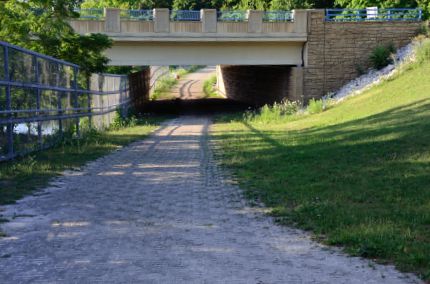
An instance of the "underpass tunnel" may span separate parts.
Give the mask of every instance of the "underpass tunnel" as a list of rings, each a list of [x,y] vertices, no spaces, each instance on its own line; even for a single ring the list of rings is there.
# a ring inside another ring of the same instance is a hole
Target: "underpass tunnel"
[[[154,97],[154,87],[162,80],[168,71],[169,76],[176,76],[176,70],[191,67],[180,66],[173,70],[171,66],[151,66],[139,72],[130,75],[130,86],[132,99],[136,109],[140,112],[173,113],[206,113],[242,110],[282,101],[286,99],[292,101],[302,101],[303,85],[303,68],[292,65],[219,65],[215,66],[203,66],[187,74],[177,76],[175,83],[163,96]],[[215,98],[206,96],[203,90],[205,84],[212,77],[216,77],[216,82],[213,82],[213,87],[219,95]]]

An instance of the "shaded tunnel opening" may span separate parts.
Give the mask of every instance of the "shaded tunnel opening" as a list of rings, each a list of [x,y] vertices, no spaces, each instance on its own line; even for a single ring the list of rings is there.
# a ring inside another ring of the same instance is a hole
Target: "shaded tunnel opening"
[[[139,72],[130,75],[130,87],[132,95],[133,104],[137,112],[142,113],[169,114],[208,114],[243,111],[260,107],[267,104],[271,104],[285,100],[300,101],[301,76],[299,67],[288,65],[219,65],[215,66],[202,66],[194,71],[184,75],[174,71],[182,69],[164,69],[160,66],[151,66]],[[170,89],[166,90],[166,94],[159,95],[154,89],[157,82],[156,77],[164,72],[169,72],[170,76],[175,76],[175,82]],[[206,81],[215,75],[216,79],[213,86],[219,96],[215,97],[205,97],[203,90]]]

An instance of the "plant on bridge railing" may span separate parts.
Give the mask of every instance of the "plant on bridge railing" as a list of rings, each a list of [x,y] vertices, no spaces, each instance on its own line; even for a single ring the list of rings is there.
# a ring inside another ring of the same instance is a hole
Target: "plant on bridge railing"
[[[372,52],[369,58],[371,62],[373,67],[378,70],[379,70],[383,68],[392,63],[393,63],[392,54],[395,53],[395,49],[394,44],[391,43],[387,45],[380,45],[375,48]]]

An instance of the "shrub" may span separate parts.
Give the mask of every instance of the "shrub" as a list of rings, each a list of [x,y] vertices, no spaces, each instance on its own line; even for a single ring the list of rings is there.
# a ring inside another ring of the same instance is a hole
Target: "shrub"
[[[390,44],[386,46],[379,45],[372,52],[369,58],[371,62],[373,67],[378,70],[379,70],[394,62],[392,61],[391,55],[395,52],[395,48],[393,44]]]
[[[323,111],[324,109],[324,104],[323,100],[319,100],[311,99],[309,102],[307,109],[308,113],[313,114],[319,113]]]
[[[128,114],[123,114],[122,115],[121,110],[117,109],[116,113],[115,111],[115,116],[110,126],[111,129],[117,130],[124,127],[130,127],[135,126],[138,124],[138,120],[135,115],[130,112],[126,113]]]

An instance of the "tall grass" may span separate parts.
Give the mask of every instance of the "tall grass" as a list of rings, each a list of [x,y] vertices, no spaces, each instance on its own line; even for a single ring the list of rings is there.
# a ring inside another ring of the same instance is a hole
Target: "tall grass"
[[[217,78],[215,74],[208,79],[204,81],[203,89],[206,98],[220,98],[223,97],[219,95],[215,87],[215,86],[217,82]]]
[[[309,102],[307,107],[303,108],[299,102],[295,101],[283,100],[282,102],[278,103],[275,102],[273,105],[265,105],[256,111],[249,111],[244,114],[244,120],[249,122],[260,123],[268,123],[275,122],[288,121],[293,119],[301,115],[307,115],[316,114],[322,112],[327,109],[331,102],[328,101],[312,99]]]
[[[422,64],[428,62],[430,62],[430,39],[428,38],[421,40],[417,45],[415,52],[416,62],[418,64]]]
[[[290,119],[297,114],[300,109],[300,104],[295,101],[283,100],[282,102],[278,103],[275,102],[273,105],[265,105],[256,111],[247,111],[244,115],[244,120],[249,122],[260,123],[267,123],[286,120]]]

